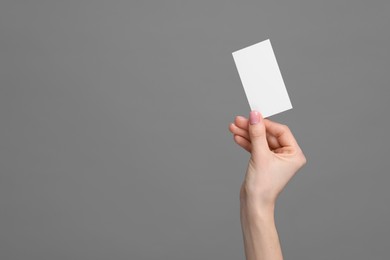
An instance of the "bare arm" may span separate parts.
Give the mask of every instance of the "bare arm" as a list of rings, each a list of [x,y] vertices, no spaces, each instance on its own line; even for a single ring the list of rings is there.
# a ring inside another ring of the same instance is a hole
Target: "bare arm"
[[[240,213],[246,260],[282,260],[283,256],[275,223],[274,216],[274,210],[277,197],[289,181],[302,166],[306,163],[306,159],[291,132],[287,126],[279,124],[268,119],[263,119],[259,112],[252,111],[250,115],[250,120],[243,117],[237,117],[234,123],[230,124],[230,130],[234,135],[235,142],[251,154],[246,175],[240,190]]]
[[[245,202],[241,204],[241,224],[243,235],[244,244],[246,259],[248,260],[263,259],[282,260],[283,258],[278,235],[274,220],[274,208],[264,209],[260,209],[253,205],[249,205]]]

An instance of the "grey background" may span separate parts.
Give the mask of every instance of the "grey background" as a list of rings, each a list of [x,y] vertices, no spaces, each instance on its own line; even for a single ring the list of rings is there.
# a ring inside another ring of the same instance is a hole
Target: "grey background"
[[[213,1],[207,0],[187,1],[89,1],[0,1],[0,259],[244,259],[239,216],[239,190],[249,155],[235,145],[227,127],[236,115],[248,115],[249,108],[231,55],[233,51],[270,38],[294,108],[271,119],[290,126],[307,157],[308,163],[294,178],[281,195],[276,208],[277,227],[286,259],[389,259],[390,226],[389,125],[390,5],[389,1],[296,1]]]

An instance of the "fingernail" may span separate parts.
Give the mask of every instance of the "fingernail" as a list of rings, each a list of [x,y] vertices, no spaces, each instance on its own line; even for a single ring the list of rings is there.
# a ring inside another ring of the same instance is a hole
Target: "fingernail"
[[[250,123],[251,125],[258,124],[260,122],[259,113],[256,111],[251,111],[250,114]]]

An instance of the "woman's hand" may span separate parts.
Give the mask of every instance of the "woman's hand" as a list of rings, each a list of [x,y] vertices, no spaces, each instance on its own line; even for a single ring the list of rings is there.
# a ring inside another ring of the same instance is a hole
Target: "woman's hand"
[[[268,119],[264,119],[260,113],[254,110],[250,114],[250,121],[243,117],[236,117],[235,122],[230,125],[229,129],[234,135],[235,142],[251,154],[245,178],[242,184],[240,194],[240,216],[243,234],[246,260],[282,260],[283,256],[274,219],[274,208],[277,197],[297,171],[306,163],[306,159],[303,153],[291,132],[287,126],[279,124]]]
[[[235,122],[230,125],[229,129],[234,135],[234,139],[236,143],[251,154],[245,178],[241,186],[240,197],[242,202],[258,204],[258,206],[273,207],[278,196],[289,181],[302,166],[306,163],[306,159],[302,151],[290,130],[287,126],[263,118],[260,112],[253,110],[250,114],[250,120],[239,116],[235,118]]]

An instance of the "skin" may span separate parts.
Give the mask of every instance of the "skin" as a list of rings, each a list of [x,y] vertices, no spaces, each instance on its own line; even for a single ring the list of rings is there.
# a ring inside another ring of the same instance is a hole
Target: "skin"
[[[229,129],[233,136],[235,142],[241,147],[250,153],[250,157],[245,177],[240,189],[240,215],[242,231],[244,243],[245,255],[247,260],[282,260],[283,256],[275,223],[274,216],[275,204],[279,195],[290,180],[307,161],[305,156],[294,137],[290,129],[286,126],[262,117],[261,113],[253,110],[250,114],[250,120],[242,116],[237,116],[232,124],[230,124]]]

